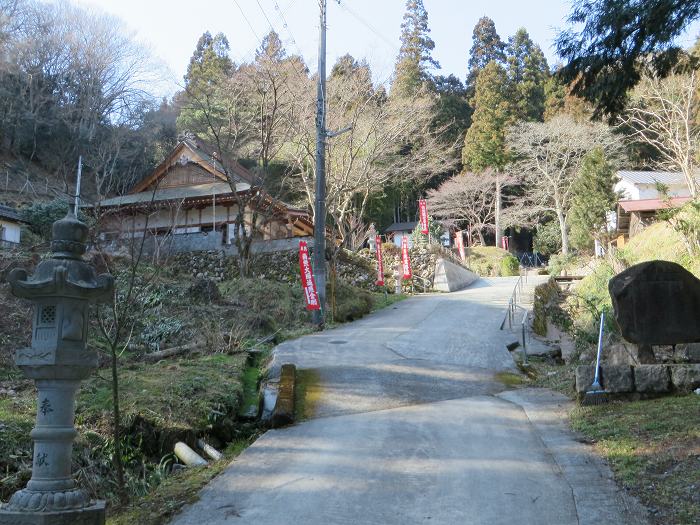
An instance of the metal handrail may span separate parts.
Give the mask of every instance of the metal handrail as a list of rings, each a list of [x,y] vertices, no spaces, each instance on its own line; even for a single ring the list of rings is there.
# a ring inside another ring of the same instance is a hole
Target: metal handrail
[[[428,288],[432,287],[432,282],[428,279],[424,277],[414,274],[413,276],[412,274],[412,279],[419,279],[417,280],[422,281],[423,293],[427,292]],[[412,289],[413,293],[415,293],[413,290],[413,283],[414,281],[412,280],[411,285],[412,283]],[[425,286],[427,282],[428,286]]]
[[[528,318],[529,312],[526,310],[521,323],[522,338],[523,358],[523,363],[526,364],[528,363],[526,336],[527,331],[526,328],[526,322]]]
[[[523,276],[522,271],[515,285],[508,303],[506,314],[500,326],[500,330],[503,330],[507,320],[509,324],[509,328],[512,328],[514,314],[517,307],[518,291],[522,300],[522,296],[524,284],[527,281],[527,271]]]

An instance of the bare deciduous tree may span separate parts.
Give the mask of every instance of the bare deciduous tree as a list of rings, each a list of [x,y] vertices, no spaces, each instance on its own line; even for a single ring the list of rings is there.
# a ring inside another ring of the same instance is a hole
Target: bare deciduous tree
[[[686,74],[675,74],[663,79],[651,77],[645,77],[636,89],[626,112],[620,118],[621,124],[634,131],[629,138],[651,146],[657,151],[659,156],[656,165],[663,170],[680,171],[683,175],[691,195],[697,198],[698,192],[697,172],[698,168],[698,151],[700,151],[700,127],[695,119],[699,84],[696,70]]]
[[[436,172],[444,172],[454,164],[453,156],[446,154],[446,146],[438,141],[443,129],[431,129],[433,99],[418,96],[409,101],[384,100],[383,90],[375,90],[362,70],[365,66],[359,65],[357,71],[341,75],[331,76],[328,86],[327,122],[330,129],[349,129],[344,133],[330,139],[327,146],[326,205],[329,223],[340,242],[339,246],[344,247],[354,233],[352,218],[364,215],[370,196],[380,193],[386,184],[399,179],[409,181],[423,181]],[[289,157],[295,166],[298,185],[305,196],[309,207],[315,212],[315,118],[313,97],[299,97],[300,106],[296,112],[297,124]]]
[[[501,187],[507,187],[513,183],[513,178],[502,174],[498,177],[490,169],[482,173],[465,173],[457,175],[446,181],[437,188],[428,192],[428,203],[432,214],[439,218],[459,222],[473,234],[477,236],[481,245],[485,244],[484,231],[495,231],[496,195],[497,184],[500,180]]]
[[[621,145],[608,126],[601,123],[578,123],[568,116],[559,115],[544,123],[522,123],[513,127],[508,134],[508,145],[515,159],[514,163],[509,167],[511,173],[523,181],[524,196],[520,203],[529,215],[538,215],[544,212],[554,212],[558,219],[562,243],[562,253],[568,254],[569,248],[567,217],[571,207],[573,192],[573,186],[584,156],[596,147],[602,147],[610,161],[614,161],[621,153]]]

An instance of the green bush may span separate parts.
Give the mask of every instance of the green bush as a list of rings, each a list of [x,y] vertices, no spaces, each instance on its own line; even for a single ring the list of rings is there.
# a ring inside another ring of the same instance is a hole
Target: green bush
[[[563,271],[579,266],[580,260],[577,256],[570,254],[566,255],[558,254],[550,257],[548,265],[550,275],[555,276],[559,276]]]
[[[534,250],[544,255],[551,255],[557,253],[561,248],[561,234],[559,224],[557,220],[551,220],[545,223],[537,225],[535,234],[533,240],[533,246]]]
[[[301,286],[290,285],[269,279],[253,278],[239,278],[223,282],[220,287],[223,298],[234,304],[242,306],[248,321],[253,326],[269,331],[287,327],[298,326],[309,321],[310,317],[306,310]]]
[[[346,322],[358,319],[369,313],[372,309],[373,305],[373,298],[370,292],[338,281],[335,292],[336,296],[336,304],[334,320],[338,322]]]
[[[500,270],[502,276],[514,276],[519,275],[520,267],[518,259],[511,255],[509,255],[500,260]]]
[[[421,233],[421,225],[419,221],[411,234],[411,239],[414,246],[422,244],[427,244],[429,235],[432,238],[432,242],[440,242],[440,238],[444,232],[444,230],[440,222],[433,219],[433,217],[429,217],[428,226],[429,234],[430,235]]]
[[[544,337],[547,333],[547,311],[550,305],[559,298],[559,287],[554,279],[550,278],[547,282],[536,286],[534,292],[533,315],[533,331],[537,334]]]
[[[512,256],[506,251],[500,248],[492,246],[474,246],[467,249],[468,259],[468,265],[469,269],[481,276],[497,276],[501,275],[502,265],[501,261]]]

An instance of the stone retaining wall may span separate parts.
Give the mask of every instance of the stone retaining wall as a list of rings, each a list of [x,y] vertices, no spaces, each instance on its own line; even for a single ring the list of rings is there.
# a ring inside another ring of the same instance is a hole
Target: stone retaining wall
[[[636,394],[655,395],[674,392],[685,393],[690,392],[700,387],[700,364],[656,364],[626,365],[613,365],[601,364],[601,382],[604,389],[611,394],[630,395]],[[581,396],[589,389],[594,379],[595,365],[581,365],[576,368],[576,393]]]

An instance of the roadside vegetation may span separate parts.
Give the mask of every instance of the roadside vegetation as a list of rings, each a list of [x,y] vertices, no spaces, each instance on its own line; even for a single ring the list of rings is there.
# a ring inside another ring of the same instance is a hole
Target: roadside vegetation
[[[617,479],[625,489],[630,490],[650,511],[654,524],[694,525],[700,515],[700,494],[697,489],[700,484],[700,396],[692,394],[679,397],[673,396],[650,400],[611,403],[592,407],[581,407],[574,409],[570,416],[573,429],[580,432],[610,464]]]
[[[671,396],[633,401],[612,401],[605,405],[574,408],[570,415],[571,426],[608,461],[618,482],[650,509],[653,524],[695,525],[700,515],[700,497],[696,488],[700,485],[700,396],[692,393],[684,396]],[[629,240],[624,248],[605,258],[594,260],[578,257],[554,257],[553,273],[558,274],[563,269],[588,267],[590,271],[569,293],[560,293],[560,301],[547,307],[547,319],[573,336],[581,363],[590,363],[594,354],[600,310],[612,308],[607,283],[616,273],[633,264],[657,259],[674,261],[700,277],[700,257],[689,249],[685,237],[671,222],[661,221],[649,226]],[[551,388],[574,399],[574,371],[579,362],[575,359],[562,365],[546,358],[530,358],[527,370],[531,386]],[[606,324],[606,332],[616,338],[617,328],[611,315]]]
[[[100,351],[100,369],[82,384],[76,404],[76,426],[79,432],[74,455],[74,471],[79,482],[94,495],[109,500],[110,523],[162,523],[188,501],[262,430],[257,419],[260,382],[264,376],[270,348],[275,344],[316,330],[306,309],[293,263],[278,275],[263,276],[270,268],[263,263],[251,277],[242,278],[230,267],[219,281],[195,277],[181,261],[172,261],[155,274],[149,263],[138,267],[135,294],[147,306],[133,325],[133,332],[118,359],[120,394],[120,453],[124,469],[126,500],[122,504],[112,462],[116,452],[112,435],[113,413],[112,384],[109,367],[109,347],[96,326],[92,325],[88,342]],[[11,267],[23,267],[32,272],[37,260],[17,251],[0,259],[0,350],[0,501],[26,484],[31,472],[31,442],[29,437],[36,411],[35,388],[12,364],[12,351],[30,342],[30,306],[12,296],[3,280]],[[406,296],[380,293],[339,281],[336,296],[337,322],[358,319],[373,310],[392,305]],[[198,437],[225,453],[225,458],[204,468],[180,468],[172,449],[181,440],[193,446]],[[358,281],[367,268],[345,269]],[[128,262],[117,259],[109,261],[117,268]]]

